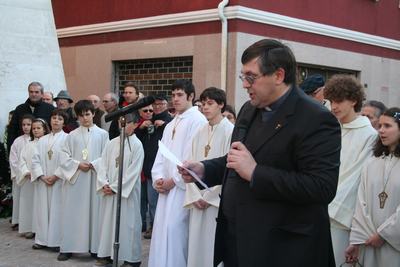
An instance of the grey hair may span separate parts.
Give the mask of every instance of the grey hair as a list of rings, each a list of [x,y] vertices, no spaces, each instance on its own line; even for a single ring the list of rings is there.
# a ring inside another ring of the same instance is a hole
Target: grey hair
[[[39,82],[33,81],[35,82],[31,82],[28,86],[28,91],[31,86],[36,86],[40,87],[40,90],[43,95],[44,89],[43,85]]]
[[[369,106],[374,107],[376,111],[375,114],[378,119],[387,109],[387,108],[382,102],[374,100],[369,100],[371,101],[366,101],[364,105],[362,106]]]
[[[110,93],[111,100],[117,104],[119,103],[119,99],[118,95],[117,95],[114,93]]]

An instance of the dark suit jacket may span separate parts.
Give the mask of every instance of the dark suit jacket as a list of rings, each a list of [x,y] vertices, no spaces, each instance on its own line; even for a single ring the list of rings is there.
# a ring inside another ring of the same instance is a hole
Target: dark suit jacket
[[[228,195],[236,197],[228,200],[234,202],[236,244],[238,259],[238,266],[242,267],[262,266],[281,267],[323,267],[334,266],[334,260],[330,232],[330,225],[327,207],[335,196],[339,169],[341,141],[340,125],[334,116],[324,107],[307,96],[297,88],[293,88],[286,99],[270,120],[257,129],[251,127],[261,111],[247,103],[241,108],[231,140],[237,140],[240,133],[239,125],[248,125],[247,135],[244,143],[255,159],[257,164],[250,183],[241,178],[231,170],[225,171],[226,157],[219,158],[203,162],[205,166],[205,181],[210,185],[221,183],[216,177],[224,177],[220,209],[218,214],[214,261],[216,266],[223,258],[223,235],[227,222],[224,216],[224,205],[231,204],[225,202]],[[228,186],[226,176],[237,175],[233,178],[234,186]],[[226,192],[227,186],[231,192]]]
[[[35,106],[33,113],[30,107],[31,102],[28,97],[25,103],[18,105],[15,109],[12,117],[10,123],[8,130],[8,138],[7,142],[8,150],[9,151],[12,144],[17,137],[23,134],[21,126],[21,121],[22,117],[26,114],[30,114],[37,118],[41,118],[45,120],[50,127],[50,121],[51,113],[55,108],[55,107],[45,102],[41,101],[32,105]]]

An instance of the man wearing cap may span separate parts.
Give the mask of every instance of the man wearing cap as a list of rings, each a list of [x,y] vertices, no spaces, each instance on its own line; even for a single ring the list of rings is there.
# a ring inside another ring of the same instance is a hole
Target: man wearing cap
[[[65,124],[63,128],[64,132],[68,133],[75,129],[79,127],[79,125],[77,121],[77,119],[71,105],[73,102],[73,100],[69,94],[67,90],[61,90],[58,94],[56,98],[54,98],[55,102],[56,102],[57,108],[64,110],[68,115],[68,119]]]
[[[325,79],[322,75],[318,74],[314,74],[307,77],[300,85],[300,87],[305,93],[319,102],[330,110],[330,103],[328,100],[324,99],[324,91]]]
[[[44,89],[43,85],[39,82],[31,82],[28,86],[28,92],[29,96],[25,103],[21,104],[16,107],[11,119],[8,130],[7,147],[10,152],[10,148],[15,139],[22,134],[22,130],[20,126],[20,121],[22,117],[26,114],[32,114],[36,118],[41,118],[45,120],[50,124],[50,115],[54,108],[55,107],[42,101]]]
[[[158,141],[161,140],[165,127],[172,119],[172,118],[168,111],[168,104],[167,97],[163,95],[157,95],[153,104],[153,108],[154,112],[151,122],[152,122],[153,127],[148,128],[144,131],[136,130],[136,134],[142,142],[145,152],[145,157],[143,165],[143,173],[147,180],[147,193],[149,206],[150,222],[150,227],[144,234],[144,239],[151,239],[152,229],[156,207],[157,205],[158,195],[157,191],[153,188],[151,171],[153,166],[158,149]]]

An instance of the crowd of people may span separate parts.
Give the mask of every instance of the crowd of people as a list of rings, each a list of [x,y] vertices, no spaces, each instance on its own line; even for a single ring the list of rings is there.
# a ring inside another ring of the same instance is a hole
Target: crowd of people
[[[342,74],[334,75],[327,80],[320,74],[310,75],[297,87],[296,61],[291,49],[277,40],[265,39],[253,44],[243,52],[240,78],[251,99],[242,106],[237,118],[233,108],[227,104],[225,91],[214,87],[205,88],[196,101],[195,87],[190,80],[176,80],[171,87],[171,110],[166,95],[156,95],[154,103],[126,115],[124,151],[120,152],[121,121],[117,118],[107,123],[104,117],[122,107],[136,103],[142,97],[136,84],[129,82],[124,85],[122,97],[109,92],[101,99],[94,94],[75,103],[67,90],[60,91],[55,98],[37,81],[28,85],[28,100],[14,109],[7,130],[7,138],[13,195],[12,229],[18,231],[22,237],[34,239],[33,249],[45,249],[58,252],[58,261],[66,261],[76,253],[91,253],[99,267],[113,262],[119,167],[123,163],[119,259],[125,267],[141,265],[141,237],[151,239],[148,267],[169,266],[189,267],[220,266],[341,266],[344,262],[366,266],[400,266],[400,182],[395,179],[400,171],[400,107],[387,108],[379,101],[367,101],[363,87],[356,77]],[[179,166],[158,149],[160,143],[184,163]]]

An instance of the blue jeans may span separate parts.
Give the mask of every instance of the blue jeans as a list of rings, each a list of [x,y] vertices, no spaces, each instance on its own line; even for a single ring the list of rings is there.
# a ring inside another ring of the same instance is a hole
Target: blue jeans
[[[142,224],[142,232],[146,231],[147,227],[147,218],[146,220],[147,214],[147,210],[148,210],[147,206],[148,202],[147,195],[147,184],[146,182],[142,182],[141,185],[141,204],[140,202],[141,207],[140,212],[141,210]]]
[[[152,226],[153,225],[156,209],[158,197],[158,193],[153,187],[152,183],[152,179],[147,179],[147,196],[149,208],[150,222],[150,226]]]

